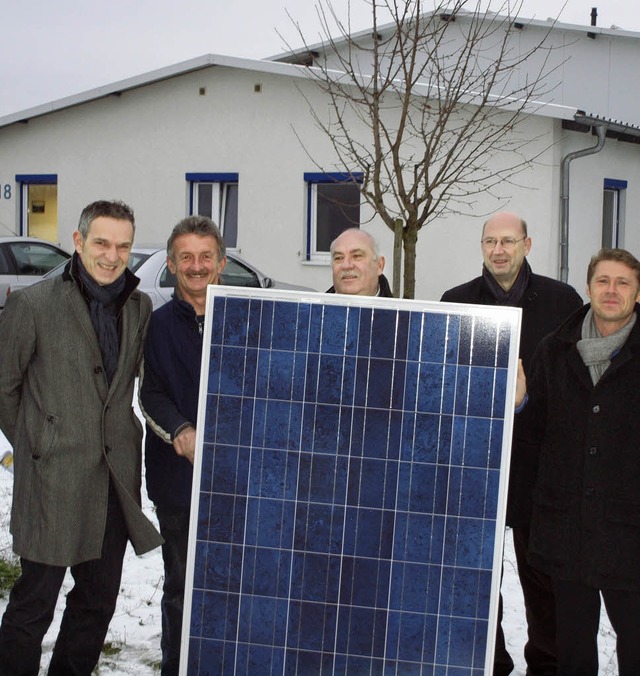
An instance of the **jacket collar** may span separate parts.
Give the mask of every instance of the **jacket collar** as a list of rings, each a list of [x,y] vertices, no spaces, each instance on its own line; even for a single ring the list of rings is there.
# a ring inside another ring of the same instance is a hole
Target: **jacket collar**
[[[380,274],[379,277],[378,294],[377,292],[376,297],[394,297],[388,280],[384,274]],[[325,292],[336,294],[335,288],[333,285]]]
[[[201,333],[201,324],[194,308],[190,303],[181,299],[175,291],[171,299],[173,311],[181,320],[191,325],[193,329]]]

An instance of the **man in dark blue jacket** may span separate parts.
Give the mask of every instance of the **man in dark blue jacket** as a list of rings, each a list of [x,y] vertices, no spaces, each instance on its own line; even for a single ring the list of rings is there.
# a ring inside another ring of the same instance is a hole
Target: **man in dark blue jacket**
[[[145,349],[144,370],[140,385],[140,405],[147,424],[145,455],[147,492],[156,507],[160,529],[165,541],[162,549],[165,571],[162,603],[162,676],[178,675],[193,471],[204,318],[207,286],[218,282],[226,261],[226,247],[218,228],[210,219],[200,216],[191,216],[180,221],[174,228],[167,242],[167,266],[176,277],[176,290],[171,300],[152,314]]]
[[[573,288],[556,280],[533,273],[526,259],[532,244],[525,221],[514,213],[500,212],[491,217],[483,227],[481,243],[484,264],[481,276],[445,292],[441,301],[488,305],[503,305],[523,308],[520,341],[520,357],[526,374],[535,349],[544,336],[556,329],[567,317],[583,305],[582,299]],[[556,671],[555,610],[554,596],[549,578],[531,567],[526,560],[531,517],[532,489],[535,478],[535,460],[514,445],[511,459],[506,524],[512,527],[518,572],[523,592],[528,629],[528,640],[524,651],[527,664],[527,676],[554,676]],[[506,649],[503,631],[501,627],[502,596],[500,600],[494,667],[494,676],[502,676],[510,673],[514,667],[512,659]]]

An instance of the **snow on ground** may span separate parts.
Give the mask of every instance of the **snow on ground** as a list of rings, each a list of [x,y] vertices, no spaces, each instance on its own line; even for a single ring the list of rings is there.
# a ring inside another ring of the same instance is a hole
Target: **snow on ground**
[[[163,569],[160,548],[138,558],[129,545],[125,558],[121,592],[106,640],[115,649],[103,654],[95,673],[101,676],[145,676],[159,673],[161,624],[159,608],[163,578]],[[509,651],[515,662],[514,676],[524,676],[526,667],[523,656],[523,647],[526,640],[526,626],[521,592],[517,576],[511,533],[507,532],[505,543],[504,577],[502,587],[504,602],[504,615],[503,626]],[[12,558],[9,524],[12,486],[12,475],[0,467],[0,558]],[[615,636],[603,611],[599,637],[600,655],[600,675],[613,676],[617,673],[615,654]],[[52,625],[43,642],[42,675],[46,672],[64,608],[65,593],[72,588],[72,579],[68,574],[63,586]],[[143,507],[146,514],[153,519],[153,508],[143,489]],[[0,433],[0,456],[11,447]],[[0,615],[5,609],[7,598],[0,600]]]
[[[159,673],[161,624],[159,607],[162,590],[162,561],[160,548],[138,558],[129,544],[125,557],[123,576],[117,607],[105,641],[112,644],[114,650],[102,655],[96,674],[105,675],[143,675]],[[11,550],[11,538],[9,532],[9,523],[12,487],[12,475],[2,468],[0,476],[0,559],[16,559]],[[54,620],[43,642],[43,656],[41,662],[41,674],[45,675],[59,628],[64,606],[66,593],[73,587],[73,580],[68,572],[59,597]],[[10,447],[0,434],[0,455]],[[147,515],[153,518],[153,509],[145,495]],[[8,598],[0,599],[0,613],[4,612]]]

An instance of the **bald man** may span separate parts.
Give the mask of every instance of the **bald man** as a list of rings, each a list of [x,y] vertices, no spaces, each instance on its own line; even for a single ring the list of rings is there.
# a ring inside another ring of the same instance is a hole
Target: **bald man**
[[[526,374],[535,349],[543,337],[558,327],[566,318],[583,305],[581,298],[573,288],[556,280],[533,273],[526,258],[531,249],[532,241],[528,234],[526,222],[518,215],[510,212],[501,212],[494,215],[484,224],[481,239],[483,262],[482,275],[443,294],[441,301],[476,304],[513,306],[522,308],[520,355]],[[518,571],[524,597],[528,630],[528,640],[524,650],[528,676],[554,676],[556,671],[555,603],[549,578],[529,566],[526,559],[528,546],[532,504],[532,489],[535,479],[535,463],[513,444],[512,449],[506,524],[512,528]],[[513,661],[506,649],[502,625],[502,596],[500,602],[493,676],[503,676],[513,671]]]

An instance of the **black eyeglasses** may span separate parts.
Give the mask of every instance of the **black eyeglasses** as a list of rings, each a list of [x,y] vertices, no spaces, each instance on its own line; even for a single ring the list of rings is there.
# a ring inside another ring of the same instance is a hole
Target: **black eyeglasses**
[[[506,250],[510,250],[514,248],[517,243],[526,239],[526,236],[519,239],[517,239],[510,237],[504,237],[499,240],[493,237],[488,237],[481,240],[483,246],[488,249],[494,249],[499,242],[502,248]]]

